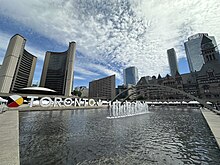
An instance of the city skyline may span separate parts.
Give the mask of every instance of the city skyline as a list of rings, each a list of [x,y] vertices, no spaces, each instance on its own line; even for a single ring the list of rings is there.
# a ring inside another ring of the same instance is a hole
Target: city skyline
[[[117,84],[123,84],[123,69],[130,66],[135,66],[138,68],[140,77],[149,75],[151,76],[161,74],[164,76],[169,72],[169,68],[166,50],[173,46],[177,52],[180,73],[185,73],[189,72],[184,47],[184,42],[191,35],[201,32],[208,33],[216,38],[217,43],[219,43],[220,33],[217,27],[216,18],[220,15],[215,7],[220,2],[216,1],[196,1],[192,2],[180,1],[176,2],[165,1],[159,4],[151,2],[119,1],[115,5],[114,1],[105,2],[93,1],[82,2],[74,1],[58,2],[60,1],[46,1],[42,3],[35,1],[30,2],[20,1],[9,2],[3,1],[0,9],[0,64],[2,64],[9,40],[14,34],[19,33],[27,39],[27,50],[38,57],[38,60],[35,72],[34,82],[40,82],[44,59],[46,51],[50,51],[61,52],[67,49],[66,43],[72,41],[76,41],[77,49],[74,71],[74,86],[88,85],[90,81],[114,74],[116,74]],[[171,11],[164,13],[160,11],[167,8]],[[32,12],[27,12],[31,8]],[[210,22],[206,26],[205,22]],[[170,18],[171,15],[176,18]],[[72,11],[75,7],[77,10]],[[204,9],[207,12],[203,13]]]

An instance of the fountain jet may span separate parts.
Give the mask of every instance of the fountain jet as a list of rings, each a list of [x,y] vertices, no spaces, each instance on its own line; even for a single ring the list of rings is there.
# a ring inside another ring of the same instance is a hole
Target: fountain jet
[[[109,116],[106,118],[111,119],[120,118],[134,116],[148,113],[148,105],[147,103],[138,101],[134,102],[130,102],[126,101],[127,102],[121,103],[120,101],[116,101],[109,105]]]

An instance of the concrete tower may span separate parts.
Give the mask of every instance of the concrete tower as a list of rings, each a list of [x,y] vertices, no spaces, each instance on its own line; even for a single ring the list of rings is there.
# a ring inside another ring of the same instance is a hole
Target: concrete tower
[[[0,74],[0,93],[9,93],[14,92],[21,88],[25,88],[26,87],[31,86],[35,69],[37,58],[24,49],[25,45],[26,39],[20,35],[17,34],[11,38],[9,43],[3,63],[1,67]]]
[[[70,96],[72,91],[73,81],[73,71],[75,55],[76,48],[76,44],[75,42],[71,42],[67,51],[63,52],[46,52],[42,74],[41,79],[40,86],[49,88],[55,90],[58,94],[66,96]]]

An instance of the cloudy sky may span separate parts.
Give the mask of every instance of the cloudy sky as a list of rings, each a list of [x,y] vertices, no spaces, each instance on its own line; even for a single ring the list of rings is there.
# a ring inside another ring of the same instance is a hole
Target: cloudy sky
[[[34,79],[34,83],[39,82],[43,64],[44,56],[46,51],[65,51],[68,47],[69,41],[76,41],[77,45],[77,50],[74,71],[74,86],[83,85],[88,86],[89,81],[111,75],[116,73],[117,84],[123,84],[123,69],[130,66],[135,66],[138,68],[139,76],[151,76],[161,74],[165,76],[169,71],[168,61],[166,51],[170,48],[174,47],[177,53],[180,72],[185,73],[189,71],[183,44],[189,36],[199,32],[205,32],[216,37],[217,43],[220,43],[220,0],[40,0],[0,0],[0,64],[2,63],[9,39],[15,34],[19,33],[27,39],[26,46],[27,50],[38,57]]]

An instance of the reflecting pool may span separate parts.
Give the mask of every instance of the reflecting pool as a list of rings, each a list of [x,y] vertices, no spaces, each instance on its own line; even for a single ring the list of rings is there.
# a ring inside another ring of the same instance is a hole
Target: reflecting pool
[[[103,109],[85,110],[80,110],[25,112],[20,112],[20,155],[21,165],[46,164],[77,164],[81,165],[94,164],[98,164],[102,165],[107,164],[131,165],[170,164],[211,164],[215,165],[220,164],[220,151],[214,138],[204,118],[199,109],[167,107],[154,108],[149,108],[150,113],[142,115],[124,118],[114,119],[110,120],[106,118],[109,114],[107,110]]]

